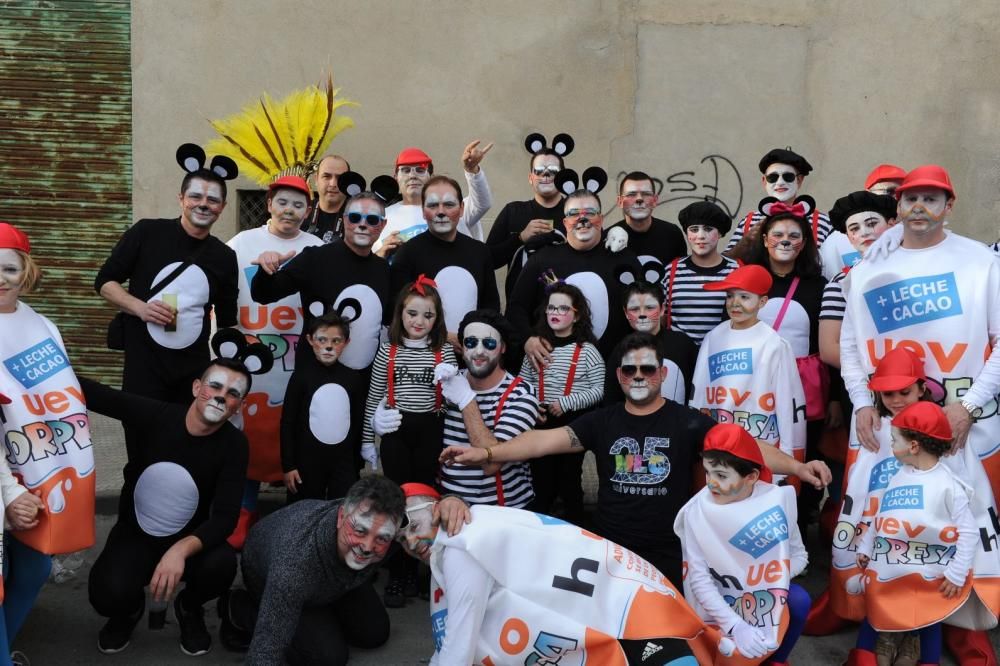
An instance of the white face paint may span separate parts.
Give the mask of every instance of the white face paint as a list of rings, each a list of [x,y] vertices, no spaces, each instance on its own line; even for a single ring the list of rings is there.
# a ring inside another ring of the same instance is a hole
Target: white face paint
[[[698,257],[708,257],[717,251],[720,238],[721,237],[718,229],[714,227],[706,225],[690,225],[685,231],[687,240],[692,254]]]
[[[422,561],[427,562],[430,556],[430,550],[438,531],[438,527],[433,524],[433,508],[436,503],[432,498],[418,496],[408,498],[406,502],[406,514],[409,521],[406,528],[398,534],[397,538],[408,554]]]
[[[594,247],[600,242],[603,223],[603,218],[596,199],[587,195],[568,199],[564,205],[565,216],[564,224],[568,232],[567,240],[570,246],[577,250],[585,251]]]
[[[0,249],[0,312],[10,313],[15,311],[17,301],[21,292],[24,275],[24,265],[21,257],[15,250],[8,248]]]
[[[486,323],[474,322],[464,328],[464,337],[462,341],[462,354],[470,375],[476,378],[488,377],[498,366],[501,358],[503,345],[501,334],[494,328]],[[486,345],[491,345],[490,339],[497,341],[493,349],[488,349]]]
[[[660,326],[660,320],[664,311],[663,306],[658,303],[654,297],[648,294],[634,294],[629,297],[625,307],[627,319],[632,329],[638,332],[644,332],[654,334],[658,333]]]
[[[904,225],[904,231],[917,236],[935,236],[943,233],[943,225],[952,208],[952,201],[945,190],[932,187],[916,187],[902,192],[899,198],[898,207],[898,218]]]
[[[634,404],[644,404],[659,396],[662,370],[661,364],[657,362],[656,354],[650,349],[631,350],[623,356],[620,367],[631,366],[640,368],[633,377],[629,378],[622,375],[620,379],[623,391]],[[642,370],[643,366],[648,369],[655,368],[654,372],[648,373]]]
[[[529,180],[535,193],[545,199],[551,199],[557,197],[559,193],[554,181],[555,175],[559,169],[559,159],[551,155],[544,155],[533,159],[532,171],[529,175]],[[537,168],[546,170],[542,175],[536,175],[533,170]]]
[[[247,389],[247,380],[242,374],[216,366],[211,368],[200,383],[196,396],[199,406],[199,411],[206,422],[213,424],[222,422],[229,419],[239,408]]]
[[[863,211],[849,216],[845,222],[846,235],[849,241],[855,249],[864,254],[871,245],[889,226],[882,215],[873,211]]]
[[[338,530],[337,537],[338,552],[348,567],[353,570],[360,570],[383,559],[387,553],[397,532],[397,525],[384,514],[368,511],[369,503],[364,502],[348,513],[342,505],[338,515],[337,526]]]
[[[801,185],[802,177],[797,175],[795,168],[789,165],[780,163],[773,163],[766,168],[762,181],[765,191],[768,196],[772,196],[783,202],[786,202],[794,199]],[[768,177],[774,173],[780,174],[776,182],[772,183],[768,182]],[[791,173],[794,177],[791,182],[787,182],[785,174]]]
[[[360,199],[354,201],[345,209],[343,217],[344,221],[343,225],[345,242],[351,249],[357,252],[364,252],[370,249],[372,245],[378,237],[385,224],[384,219],[376,226],[372,226],[369,222],[369,216],[373,215],[384,218],[384,207],[376,201],[369,199]],[[352,213],[362,215],[361,221],[357,224],[350,223],[348,217]]]
[[[189,182],[187,191],[179,196],[182,210],[182,219],[196,228],[205,229],[210,228],[218,218],[225,206],[225,201],[221,187],[218,183],[204,180],[200,178],[194,178]]]
[[[647,180],[634,181],[628,180],[623,183],[621,195],[618,202],[625,216],[634,222],[643,222],[651,217],[653,208],[656,206],[657,198],[652,182]]]
[[[461,215],[461,204],[449,186],[439,187],[435,186],[428,189],[423,204],[423,214],[429,228],[436,236],[449,236],[456,228]]]

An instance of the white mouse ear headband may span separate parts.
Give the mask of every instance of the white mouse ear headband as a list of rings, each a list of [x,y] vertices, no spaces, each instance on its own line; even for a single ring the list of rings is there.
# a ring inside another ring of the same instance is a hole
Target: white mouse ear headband
[[[381,175],[373,179],[370,185],[370,191],[384,202],[389,202],[399,194],[398,182],[393,177],[386,175]],[[367,180],[360,174],[352,171],[348,171],[338,176],[337,180],[338,188],[350,198],[366,191]]]
[[[803,195],[796,198],[793,204],[789,205],[788,203],[780,201],[774,197],[767,197],[761,200],[759,204],[759,211],[767,217],[773,217],[780,214],[788,214],[798,218],[805,219],[805,217],[812,213],[816,205],[814,199],[807,195]]]
[[[211,340],[212,349],[218,357],[229,358],[241,362],[251,374],[256,375],[265,374],[272,368],[274,359],[270,347],[260,342],[248,343],[245,334],[233,328],[224,328],[218,330]]]
[[[571,136],[561,132],[553,137],[551,150],[561,157],[565,157],[571,153],[575,147],[575,143]],[[546,139],[541,133],[531,133],[525,139],[525,147],[528,152],[535,155],[548,147]]]
[[[198,145],[191,143],[185,143],[176,150],[176,161],[186,173],[193,174],[204,172],[211,173],[224,180],[234,180],[238,174],[237,164],[231,159],[223,155],[216,155],[208,167],[205,166],[206,156],[205,151]]]
[[[601,167],[592,166],[583,171],[582,180],[573,169],[563,169],[555,175],[555,183],[558,189],[568,197],[582,188],[593,194],[597,194],[606,186],[608,179],[607,174]]]

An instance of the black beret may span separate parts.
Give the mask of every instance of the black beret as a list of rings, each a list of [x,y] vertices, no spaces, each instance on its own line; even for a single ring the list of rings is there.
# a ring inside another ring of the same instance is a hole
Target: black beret
[[[766,169],[772,164],[777,163],[787,164],[795,168],[799,175],[806,176],[811,172],[813,168],[805,158],[789,149],[775,148],[768,152],[760,161],[758,166],[761,173],[765,173]]]
[[[682,228],[686,230],[690,226],[698,224],[716,228],[721,236],[725,235],[732,229],[732,218],[719,206],[709,200],[693,202],[681,210],[678,215],[678,220]]]
[[[846,233],[846,220],[852,215],[863,212],[877,212],[887,219],[896,217],[897,203],[893,196],[875,194],[865,190],[860,190],[838,199],[828,214],[833,228],[842,233]]]

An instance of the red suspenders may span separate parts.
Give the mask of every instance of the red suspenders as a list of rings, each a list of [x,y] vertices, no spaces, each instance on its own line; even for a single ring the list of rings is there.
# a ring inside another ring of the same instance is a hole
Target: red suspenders
[[[570,366],[566,382],[564,389],[563,396],[569,396],[575,379],[576,370],[582,349],[582,345],[578,343],[575,347]],[[544,368],[539,368],[539,401],[544,403]]]
[[[391,408],[395,408],[396,404],[394,392],[395,388],[395,380],[394,376],[395,362],[395,358],[397,353],[398,345],[390,344],[387,368],[387,406]],[[434,412],[440,411],[443,403],[443,397],[441,384],[437,382],[435,390],[435,401]],[[435,365],[441,364],[443,358],[443,352],[440,348],[435,351]]]
[[[499,422],[503,408],[508,397],[523,379],[519,375],[509,385],[498,401],[493,421],[493,428],[495,429]],[[497,498],[497,502],[499,506],[504,506],[505,502],[501,473],[499,469],[495,474],[495,482]]]

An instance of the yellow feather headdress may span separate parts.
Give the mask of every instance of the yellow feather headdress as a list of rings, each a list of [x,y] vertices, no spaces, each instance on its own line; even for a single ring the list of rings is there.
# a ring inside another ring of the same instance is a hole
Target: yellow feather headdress
[[[209,121],[221,138],[212,139],[206,146],[207,151],[232,158],[239,166],[240,172],[262,185],[268,185],[276,178],[287,175],[307,176],[315,170],[316,163],[335,136],[355,124],[350,117],[336,114],[342,106],[358,106],[356,102],[336,98],[340,90],[333,87],[333,79],[330,73],[323,88],[317,85],[293,92],[277,103],[266,92],[257,103],[248,106],[241,112],[221,120]]]

